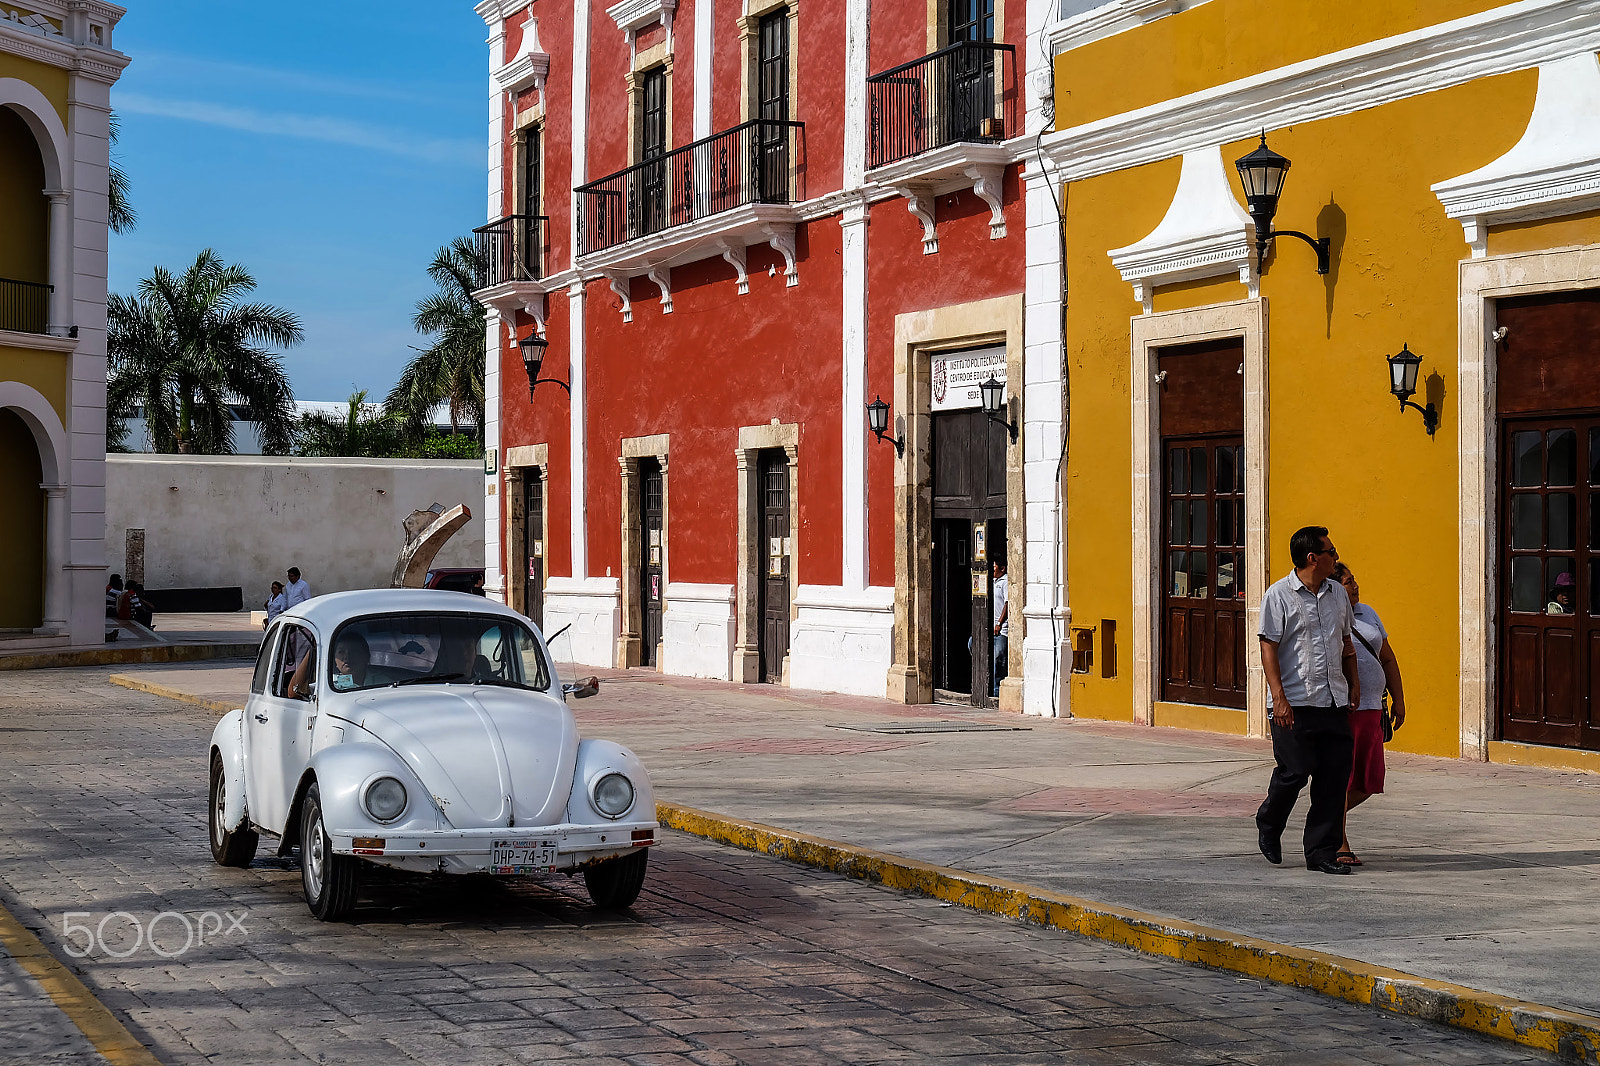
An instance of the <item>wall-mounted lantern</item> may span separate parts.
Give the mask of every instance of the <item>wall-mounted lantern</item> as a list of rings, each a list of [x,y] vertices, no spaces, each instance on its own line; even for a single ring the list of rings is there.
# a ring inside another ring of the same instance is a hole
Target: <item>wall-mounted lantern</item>
[[[1015,443],[1018,437],[1018,427],[1016,419],[1010,413],[1009,406],[1004,399],[1005,384],[999,381],[992,375],[980,384],[983,409],[989,420],[1007,427],[1011,443]]]
[[[1426,432],[1432,437],[1439,424],[1440,416],[1434,404],[1430,402],[1424,407],[1410,400],[1415,393],[1421,357],[1409,351],[1408,345],[1403,344],[1402,351],[1387,357],[1390,379],[1391,394],[1399,399],[1402,412],[1407,407],[1418,410],[1422,415]]]
[[[537,384],[547,382],[557,384],[567,390],[570,396],[570,385],[566,382],[555,379],[542,379],[538,376],[549,345],[548,341],[535,329],[518,342],[529,383],[531,400]]]
[[[1267,247],[1276,236],[1292,236],[1307,242],[1317,253],[1317,273],[1325,276],[1329,271],[1329,238],[1313,238],[1302,232],[1291,230],[1273,230],[1272,226],[1285,180],[1291,161],[1268,148],[1263,130],[1259,147],[1235,161],[1247,199],[1247,209],[1255,225],[1258,274],[1262,272]]]
[[[881,396],[876,396],[874,400],[866,405],[869,427],[879,441],[887,441],[895,445],[898,458],[904,456],[904,436],[894,437],[886,437],[890,407],[881,400]]]

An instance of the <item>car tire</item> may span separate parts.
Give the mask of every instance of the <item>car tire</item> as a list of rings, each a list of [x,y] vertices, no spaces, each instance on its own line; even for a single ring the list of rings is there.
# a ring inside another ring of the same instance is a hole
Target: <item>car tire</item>
[[[303,885],[307,904],[312,914],[321,921],[337,921],[345,919],[353,909],[358,889],[358,860],[350,856],[337,855],[332,852],[331,840],[324,826],[318,785],[312,782],[303,800],[300,835]]]
[[[642,889],[648,860],[648,850],[641,848],[628,855],[610,860],[584,869],[585,883],[594,905],[603,909],[625,909],[636,901]]]
[[[227,784],[224,762],[220,754],[213,753],[210,764],[209,781],[209,811],[208,826],[211,850],[215,861],[218,865],[241,868],[249,866],[258,848],[259,835],[246,824],[231,832],[224,827],[223,815],[226,802]]]

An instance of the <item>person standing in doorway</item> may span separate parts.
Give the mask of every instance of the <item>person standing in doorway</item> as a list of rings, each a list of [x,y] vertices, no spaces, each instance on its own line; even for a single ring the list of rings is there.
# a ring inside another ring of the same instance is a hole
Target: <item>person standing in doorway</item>
[[[288,582],[285,588],[285,609],[291,609],[300,603],[312,598],[312,593],[307,582],[302,579],[300,569],[296,566],[290,566],[286,572]]]
[[[1008,674],[1009,598],[1009,586],[1006,563],[1003,558],[996,558],[993,562],[993,602],[999,606],[992,629],[993,644],[992,648],[991,697],[997,697],[1000,681]]]
[[[1346,813],[1372,796],[1383,792],[1385,779],[1383,712],[1383,696],[1388,693],[1393,728],[1398,728],[1405,720],[1405,704],[1400,669],[1383,624],[1373,608],[1361,600],[1359,585],[1353,572],[1342,561],[1336,565],[1334,576],[1345,590],[1352,604],[1356,656],[1360,680],[1360,705],[1350,714],[1354,747],[1352,771],[1346,799]],[[1363,866],[1363,861],[1351,851],[1347,828],[1336,861],[1351,866]]]
[[[1266,797],[1256,815],[1259,848],[1270,863],[1281,863],[1281,836],[1301,790],[1310,782],[1311,802],[1304,833],[1306,868],[1330,874],[1350,874],[1353,868],[1335,861],[1343,836],[1345,796],[1350,779],[1353,749],[1349,711],[1360,704],[1360,683],[1352,638],[1353,613],[1346,590],[1331,578],[1339,556],[1324,526],[1308,526],[1295,531],[1289,544],[1295,569],[1268,588],[1261,605],[1259,638],[1268,691],[1275,765]]]

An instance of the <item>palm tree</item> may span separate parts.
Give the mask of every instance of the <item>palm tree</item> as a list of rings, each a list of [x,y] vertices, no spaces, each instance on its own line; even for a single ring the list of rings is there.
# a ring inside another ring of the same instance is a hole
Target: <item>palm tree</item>
[[[130,181],[125,171],[113,159],[109,166],[109,192],[108,223],[111,230],[120,234],[130,231],[137,225],[137,213],[132,207],[129,197]],[[110,115],[109,143],[113,149],[118,144],[120,129],[119,116],[113,111]]]
[[[384,402],[385,409],[401,419],[409,439],[420,440],[428,426],[430,413],[441,403],[447,404],[453,432],[464,421],[470,422],[481,436],[485,411],[485,309],[472,298],[484,260],[470,238],[459,237],[440,249],[427,270],[439,290],[418,302],[413,321],[415,329],[434,338],[432,345],[410,360]]]
[[[183,274],[175,275],[160,266],[140,282],[135,295],[112,294],[108,301],[108,412],[121,412],[142,405],[155,451],[230,455],[234,449],[231,404],[250,407],[266,454],[287,454],[292,447],[295,418],[292,390],[281,360],[265,346],[283,347],[301,343],[304,334],[294,313],[268,304],[240,303],[240,298],[254,289],[257,283],[243,267],[225,264],[215,252],[206,248]]]
[[[301,415],[297,430],[298,454],[306,456],[335,457],[340,456],[367,457],[385,457],[394,455],[399,448],[399,429],[393,416],[376,410],[377,404],[367,404],[367,390],[360,390],[349,396],[347,413],[342,417],[318,410]]]

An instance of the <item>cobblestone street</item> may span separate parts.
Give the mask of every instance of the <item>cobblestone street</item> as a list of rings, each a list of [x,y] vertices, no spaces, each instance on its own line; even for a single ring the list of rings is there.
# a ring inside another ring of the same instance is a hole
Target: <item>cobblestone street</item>
[[[632,915],[601,917],[577,882],[487,884],[383,877],[351,925],[321,925],[306,912],[296,865],[266,852],[246,871],[214,866],[206,845],[203,749],[213,718],[195,707],[105,684],[105,670],[10,673],[0,683],[0,868],[6,907],[44,939],[164,1063],[330,1062],[531,1063],[570,1059],[594,1063],[1072,1062],[1077,1063],[1486,1063],[1546,1061],[1515,1047],[1258,982],[1182,965],[896,893],[667,832]],[[0,973],[0,1062],[93,1062],[84,1040],[7,959]]]

